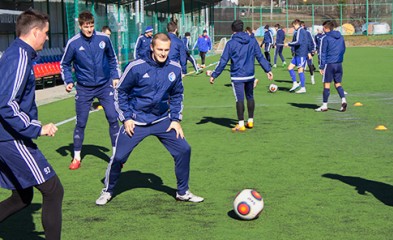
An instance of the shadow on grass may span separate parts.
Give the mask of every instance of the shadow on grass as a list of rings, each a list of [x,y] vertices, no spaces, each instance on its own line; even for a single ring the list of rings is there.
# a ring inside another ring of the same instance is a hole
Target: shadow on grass
[[[131,190],[137,188],[148,188],[165,193],[174,198],[176,197],[176,189],[170,187],[165,185],[160,177],[154,174],[150,173],[143,173],[139,171],[129,171],[121,173],[121,174],[114,191],[114,197],[126,191]],[[100,181],[104,182],[104,178]]]
[[[290,105],[298,108],[302,108],[315,109],[319,107],[319,105],[315,104],[299,103],[287,103],[290,104]]]
[[[232,87],[232,84],[224,84],[225,87]]]
[[[253,219],[249,220],[243,219],[238,216],[235,212],[234,210],[230,210],[229,212],[228,210],[227,216],[235,220],[244,221],[253,221],[259,218],[259,216]]]
[[[292,83],[292,80],[274,80],[274,82],[285,83]]]
[[[7,240],[23,239],[36,240],[40,240],[45,239],[40,236],[44,236],[44,232],[35,232],[36,227],[32,216],[41,208],[41,204],[34,203],[30,205],[24,209],[10,217],[0,224],[0,239]]]
[[[347,176],[336,174],[327,173],[322,175],[322,177],[338,180],[349,185],[354,186],[358,194],[365,195],[369,192],[376,198],[383,203],[388,206],[393,206],[393,186],[385,183],[370,180],[359,177]]]
[[[110,157],[106,154],[110,151],[108,148],[100,146],[92,145],[83,145],[81,153],[82,162],[85,156],[90,155],[94,156],[107,162],[111,161],[110,160]],[[73,155],[73,145],[71,142],[68,146],[64,146],[57,149],[56,151],[62,156],[70,156],[71,159]]]
[[[230,127],[234,126],[237,122],[237,120],[228,118],[222,118],[208,117],[204,116],[200,121],[195,124],[205,124],[210,122],[212,123],[226,127]]]

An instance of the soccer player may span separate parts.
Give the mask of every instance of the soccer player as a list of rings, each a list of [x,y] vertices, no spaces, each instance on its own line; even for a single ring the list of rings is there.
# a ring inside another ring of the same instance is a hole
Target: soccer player
[[[295,19],[292,24],[296,32],[294,33],[292,42],[287,43],[283,46],[288,46],[293,47],[294,55],[291,62],[288,67],[288,70],[292,79],[293,85],[289,91],[291,92],[297,90],[301,85],[301,88],[295,93],[306,93],[304,69],[305,67],[308,54],[307,34],[305,29],[300,26],[301,21],[299,19]],[[297,67],[300,80],[300,86],[296,79],[296,74],[294,70],[295,67]]]
[[[145,57],[148,53],[149,55],[151,41],[152,39],[153,32],[153,28],[151,26],[147,26],[144,33],[139,36],[136,41],[134,49],[134,59]]]
[[[120,71],[115,53],[109,37],[105,34],[94,30],[94,17],[90,12],[85,11],[79,14],[78,20],[81,31],[68,41],[61,62],[62,78],[65,83],[67,92],[70,92],[74,86],[72,75],[72,66],[75,70],[76,80],[76,94],[75,98],[76,118],[76,124],[73,137],[74,149],[74,155],[71,163],[69,167],[70,170],[75,170],[79,168],[81,164],[81,153],[85,129],[91,104],[96,97],[104,109],[109,125],[109,131],[113,149],[114,152],[115,141],[119,127],[117,119],[118,115],[114,106],[113,90],[116,86],[119,80]]]
[[[42,125],[38,120],[37,107],[35,101],[35,78],[33,72],[33,64],[38,51],[42,50],[45,42],[48,38],[49,24],[48,16],[33,10],[27,10],[17,17],[16,32],[17,37],[5,52],[0,61],[0,82],[1,86],[0,93],[0,187],[11,190],[11,196],[0,203],[0,222],[31,204],[33,197],[33,187],[39,190],[42,195],[42,222],[46,239],[57,240],[61,238],[63,187],[57,175],[37,146],[32,140],[42,136],[48,136],[53,137],[57,131],[57,127],[52,123]]]
[[[318,66],[320,62],[320,60],[319,54],[320,48],[321,39],[324,35],[323,29],[317,28],[317,33],[314,37],[314,40],[316,44],[316,52],[318,55]]]
[[[191,36],[190,32],[186,32],[184,37],[182,39],[183,43],[185,47],[186,53],[186,60],[190,62],[191,62],[192,65],[196,73],[199,73],[199,70],[196,59],[192,56],[191,51],[191,47],[190,42]]]
[[[108,26],[103,26],[101,30],[101,32],[102,32],[110,37],[112,32],[110,27]]]
[[[314,110],[318,112],[323,112],[328,111],[328,100],[330,93],[330,85],[333,80],[336,89],[341,99],[341,105],[340,112],[346,112],[347,104],[344,91],[341,84],[342,80],[343,71],[342,64],[346,48],[344,39],[342,35],[338,31],[334,31],[334,23],[329,20],[323,23],[323,29],[326,35],[321,39],[320,52],[320,64],[319,66],[320,72],[323,76],[324,87],[323,92],[323,103],[321,107]]]
[[[221,74],[229,60],[231,60],[231,64],[230,71],[233,90],[235,94],[237,115],[239,122],[232,130],[234,132],[244,132],[248,128],[253,128],[254,124],[254,119],[255,101],[253,96],[253,92],[255,76],[255,68],[254,63],[256,58],[261,66],[267,74],[269,80],[273,80],[273,73],[271,72],[271,68],[269,64],[263,56],[259,47],[255,40],[247,33],[243,32],[243,22],[240,20],[235,20],[231,26],[233,33],[231,40],[228,41],[224,49],[223,53],[217,66],[211,75],[210,83],[214,84],[215,79]],[[244,100],[245,94],[247,101],[248,116],[249,118],[246,126],[244,122]]]
[[[200,36],[199,37],[196,43],[193,48],[194,50],[195,46],[198,46],[199,53],[201,58],[201,68],[205,68],[205,61],[206,53],[209,52],[212,48],[210,37],[207,34],[207,30],[203,30],[203,34]]]
[[[177,24],[172,21],[167,24],[168,37],[169,35],[171,42],[169,54],[168,56],[169,60],[172,60],[179,63],[181,66],[183,75],[187,73],[187,59],[185,47],[182,41],[182,40],[177,37],[177,30],[178,32]]]
[[[274,59],[274,63],[273,68],[275,68],[277,67],[276,62],[277,64],[277,56],[279,56],[282,62],[282,67],[286,66],[285,58],[284,57],[282,53],[283,51],[285,37],[285,33],[283,29],[282,31],[280,24],[275,24],[276,34],[276,39],[274,44],[275,48]]]
[[[314,75],[315,67],[313,63],[313,57],[316,51],[316,44],[313,37],[311,32],[307,30],[307,28],[304,22],[302,20],[301,22],[301,26],[306,30],[307,36],[308,51],[307,62],[307,66],[309,67],[311,82],[314,86],[315,82]]]
[[[269,29],[269,25],[265,25],[264,30],[264,38],[261,44],[261,46],[262,48],[264,44],[264,52],[266,60],[268,61],[271,66],[270,49],[273,44],[273,35],[271,31]]]
[[[120,176],[121,169],[121,165],[126,162],[130,154],[137,145],[145,138],[151,135],[157,137],[160,141],[168,150],[174,158],[175,166],[175,173],[177,180],[177,190],[176,199],[181,201],[202,202],[204,199],[191,193],[188,186],[189,178],[191,149],[185,138],[180,122],[182,120],[183,98],[183,89],[181,73],[181,66],[176,62],[168,59],[168,55],[171,43],[169,36],[163,33],[157,33],[153,38],[151,47],[152,53],[142,59],[139,59],[128,64],[116,90],[116,107],[123,125],[120,129],[116,145],[116,151],[107,168],[105,180],[105,187],[100,196],[96,201],[96,205],[105,205],[112,198],[115,186]]]

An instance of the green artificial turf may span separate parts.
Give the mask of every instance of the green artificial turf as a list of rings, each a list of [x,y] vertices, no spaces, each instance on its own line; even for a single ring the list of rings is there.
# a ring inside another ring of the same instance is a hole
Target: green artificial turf
[[[321,75],[316,73],[316,85],[312,85],[306,72],[307,93],[301,95],[287,92],[292,84],[286,68],[282,68],[280,59],[277,69],[273,69],[275,83],[280,88],[277,93],[269,93],[267,88],[270,83],[260,67],[256,64],[256,77],[260,80],[255,92],[256,109],[254,118],[255,128],[244,133],[232,133],[230,128],[236,123],[235,103],[228,71],[224,71],[213,86],[209,84],[209,77],[203,74],[184,77],[185,96],[183,128],[187,139],[192,148],[190,190],[196,194],[205,197],[205,202],[199,204],[176,202],[174,198],[176,184],[173,159],[156,138],[150,136],[136,148],[123,169],[113,200],[105,206],[99,207],[94,204],[103,186],[102,180],[112,151],[108,134],[108,127],[103,110],[90,114],[85,136],[82,167],[75,171],[68,170],[72,148],[73,121],[62,125],[54,138],[43,137],[36,141],[42,151],[59,175],[65,190],[63,205],[63,239],[341,239],[393,239],[393,154],[392,141],[393,117],[392,104],[393,100],[391,59],[393,47],[365,47],[361,48],[348,48],[345,56],[343,86],[347,92],[348,112],[339,112],[340,102],[336,90],[332,87],[328,112],[318,113],[313,111],[321,104],[322,94]],[[44,237],[41,222],[41,196],[35,189],[35,197],[31,206],[0,224],[0,239],[40,239]],[[265,202],[265,209],[258,219],[251,221],[241,221],[234,217],[232,202],[237,193],[244,188],[254,188],[262,194]],[[58,122],[75,116],[72,98],[39,107],[39,117],[43,123]],[[7,198],[10,191],[0,190],[0,200]],[[385,131],[373,130],[378,125],[384,125],[389,129]],[[207,59],[209,64],[218,60],[216,56]],[[289,52],[285,49],[286,62],[290,63]],[[364,106],[354,107],[354,102],[361,102]]]

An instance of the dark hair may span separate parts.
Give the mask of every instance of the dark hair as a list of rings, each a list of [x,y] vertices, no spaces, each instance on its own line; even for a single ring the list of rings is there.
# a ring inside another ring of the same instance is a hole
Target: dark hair
[[[270,26],[269,25],[265,25],[264,29],[270,30],[269,29]]]
[[[329,30],[333,30],[335,26],[335,23],[333,21],[329,20],[326,21],[322,23],[324,24],[321,24],[325,27],[331,29]]]
[[[274,27],[280,28],[281,27],[280,24],[275,24]]]
[[[45,14],[32,9],[29,9],[18,16],[16,24],[16,33],[17,37],[28,34],[32,29],[37,27],[41,30],[45,28],[47,22],[49,22],[49,16]]]
[[[248,33],[252,33],[252,31],[251,27],[246,27],[246,30]]]
[[[186,38],[187,36],[191,36],[190,32],[186,32],[185,34]]]
[[[233,32],[241,32],[243,31],[243,27],[244,25],[243,21],[239,20],[235,20],[232,24],[231,27]]]
[[[151,43],[153,47],[155,46],[157,39],[165,42],[168,41],[170,42],[171,41],[169,36],[167,35],[169,34],[163,33],[158,33],[154,35],[152,39],[152,42]]]
[[[207,33],[207,30],[203,30],[203,33]]]
[[[80,26],[84,25],[86,23],[93,23],[94,25],[94,17],[92,13],[88,11],[84,11],[80,13],[78,17],[78,21]]]
[[[175,32],[177,28],[177,24],[175,22],[171,21],[167,24],[167,31],[170,32]]]
[[[112,32],[111,28],[108,26],[103,26],[101,31],[103,32],[107,30],[110,32]]]
[[[292,25],[299,24],[300,26],[301,22],[299,19],[296,19],[292,21]]]

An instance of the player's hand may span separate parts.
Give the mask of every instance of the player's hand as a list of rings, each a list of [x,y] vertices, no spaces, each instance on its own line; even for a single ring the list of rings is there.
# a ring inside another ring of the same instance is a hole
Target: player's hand
[[[130,120],[125,121],[123,125],[124,125],[124,128],[127,134],[128,134],[131,138],[134,133],[135,123],[134,121],[130,119]]]
[[[284,47],[288,47],[289,46],[288,43],[284,43],[283,45]]]
[[[57,132],[58,128],[52,123],[50,123],[42,126],[40,136],[47,136],[54,137],[56,132]]]
[[[187,75],[182,73],[182,79]]]
[[[319,71],[321,75],[324,75],[324,71],[325,70],[321,69]]]
[[[273,73],[271,71],[267,73],[267,76],[269,80],[273,80]]]
[[[308,58],[311,60],[313,57],[311,53],[308,53]]]
[[[210,78],[210,84],[214,84],[215,78],[211,77]]]
[[[171,131],[172,129],[176,131],[176,138],[179,138],[179,135],[182,139],[184,138],[184,134],[181,126],[179,122],[175,121],[172,121],[170,125],[166,131],[167,132]]]
[[[116,88],[119,82],[119,79],[114,79],[113,78],[112,83],[113,88]]]
[[[74,84],[72,83],[68,83],[70,84],[66,85],[65,89],[67,93],[68,91],[68,93],[71,92],[72,88],[73,90]]]

